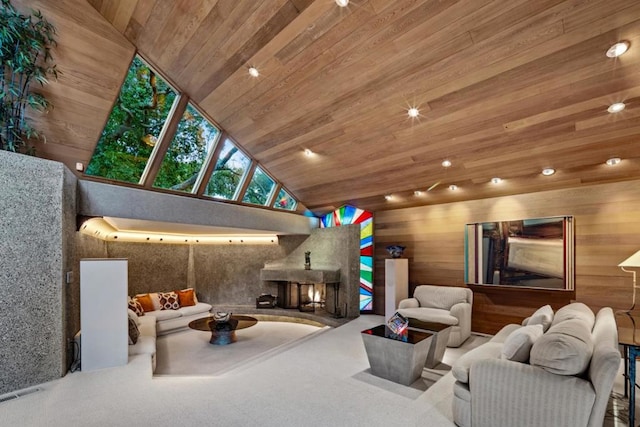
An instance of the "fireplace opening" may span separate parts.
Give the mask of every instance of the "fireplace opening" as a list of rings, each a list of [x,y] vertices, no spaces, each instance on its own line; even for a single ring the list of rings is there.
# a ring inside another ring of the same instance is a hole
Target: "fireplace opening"
[[[298,309],[303,312],[314,312],[318,309],[325,309],[326,291],[326,285],[323,283],[297,283],[298,293]]]

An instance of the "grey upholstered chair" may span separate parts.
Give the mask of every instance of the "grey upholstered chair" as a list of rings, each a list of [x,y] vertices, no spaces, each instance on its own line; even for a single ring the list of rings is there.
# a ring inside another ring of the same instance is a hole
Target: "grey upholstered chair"
[[[418,285],[415,290],[413,298],[404,299],[399,302],[397,311],[404,316],[414,318],[422,321],[446,324],[452,326],[447,345],[449,347],[459,347],[471,334],[471,319],[473,294],[471,290],[467,288],[450,286]]]

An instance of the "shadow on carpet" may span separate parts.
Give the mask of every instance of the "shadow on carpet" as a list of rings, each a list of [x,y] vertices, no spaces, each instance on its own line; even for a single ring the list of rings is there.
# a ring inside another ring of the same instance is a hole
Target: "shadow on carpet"
[[[305,324],[284,322],[259,322],[255,326],[236,331],[237,342],[227,345],[214,345],[209,343],[212,333],[188,329],[158,337],[156,344],[156,369],[154,376],[176,375],[183,376],[218,376],[240,368],[249,366],[288,349],[330,328],[326,327],[322,328]]]

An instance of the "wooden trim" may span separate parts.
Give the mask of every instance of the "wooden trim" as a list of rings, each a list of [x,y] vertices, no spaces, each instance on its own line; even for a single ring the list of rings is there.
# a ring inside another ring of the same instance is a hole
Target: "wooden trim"
[[[251,159],[251,163],[245,174],[241,183],[237,191],[237,197],[234,199],[239,202],[242,202],[245,193],[250,183],[256,168],[258,165],[255,160],[250,158]],[[251,205],[254,206],[261,206],[259,205]]]
[[[151,155],[139,182],[143,187],[148,189],[153,187],[153,183],[159,171],[161,164],[174,136],[180,121],[181,121],[185,110],[189,100],[188,96],[180,95],[174,103],[161,132],[156,148]]]
[[[223,146],[225,141],[228,136],[227,132],[221,129],[216,144],[214,148],[207,161],[206,165],[203,165],[204,171],[199,178],[199,180],[196,184],[196,191],[193,193],[199,196],[204,196],[204,191],[208,183],[213,172]]]

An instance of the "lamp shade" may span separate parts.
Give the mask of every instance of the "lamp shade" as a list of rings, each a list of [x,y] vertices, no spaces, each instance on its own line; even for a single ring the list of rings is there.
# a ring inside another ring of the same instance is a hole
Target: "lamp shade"
[[[640,267],[640,251],[637,251],[637,252],[619,264],[617,265],[620,267]]]

